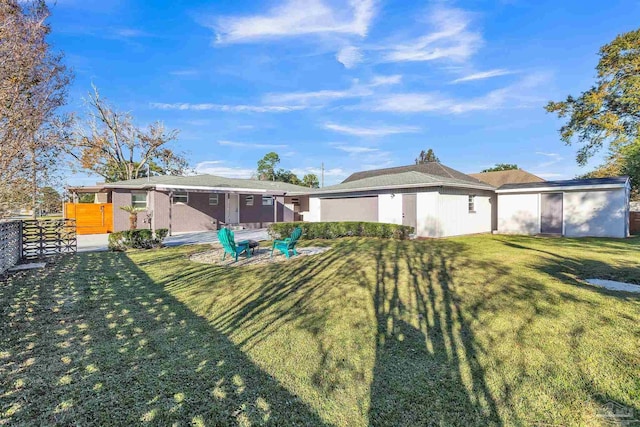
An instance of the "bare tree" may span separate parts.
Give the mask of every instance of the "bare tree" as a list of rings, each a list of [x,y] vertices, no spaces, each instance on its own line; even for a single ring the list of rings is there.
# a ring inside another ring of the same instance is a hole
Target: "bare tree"
[[[86,120],[78,124],[69,152],[78,162],[81,167],[104,177],[107,182],[133,179],[147,176],[147,171],[165,175],[181,175],[187,170],[187,162],[183,155],[172,150],[166,146],[176,139],[178,134],[178,130],[166,130],[162,122],[151,123],[146,129],[137,127],[131,114],[127,112],[119,112],[102,97],[94,85],[93,90],[86,101],[88,112]]]
[[[52,161],[63,144],[64,130],[70,119],[59,114],[58,108],[66,103],[67,89],[73,75],[62,63],[63,54],[53,52],[46,39],[51,29],[46,22],[49,12],[44,0],[21,1],[13,0],[1,0],[0,5],[0,100],[0,187],[0,212],[6,212],[14,202],[24,202],[25,185],[28,184],[32,207],[36,205],[39,186],[51,173],[56,162]]]

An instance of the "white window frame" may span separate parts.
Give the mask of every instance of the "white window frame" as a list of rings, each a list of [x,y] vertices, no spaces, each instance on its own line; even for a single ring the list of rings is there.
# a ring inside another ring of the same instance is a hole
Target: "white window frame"
[[[172,196],[172,203],[175,204],[188,204],[189,200],[189,192],[187,191],[174,191],[174,192]],[[180,201],[176,201],[176,195],[180,198],[186,198],[185,202],[181,200]]]
[[[468,195],[468,213],[476,213],[475,206],[475,201],[476,195]]]
[[[253,206],[254,204],[254,196],[252,195],[246,195],[245,198],[245,205],[248,206]]]
[[[134,208],[143,209],[147,209],[148,205],[148,192],[142,191],[135,191],[131,193],[131,204]],[[134,201],[134,196],[144,196],[144,205],[139,201]]]
[[[262,196],[262,206],[273,206],[274,202],[274,196]]]
[[[215,206],[219,205],[219,194],[217,193],[210,193],[208,198],[209,206]],[[212,197],[215,197],[215,203],[212,203]]]

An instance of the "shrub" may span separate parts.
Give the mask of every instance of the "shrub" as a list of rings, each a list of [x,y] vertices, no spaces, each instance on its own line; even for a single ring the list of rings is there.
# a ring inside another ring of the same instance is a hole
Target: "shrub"
[[[108,240],[108,246],[111,251],[124,251],[128,249],[148,249],[161,246],[164,239],[168,233],[168,229],[157,229],[154,237],[152,231],[148,229],[137,229],[133,230],[127,230],[119,232],[110,233]]]
[[[290,235],[294,228],[301,227],[303,231],[303,238],[310,239],[332,239],[342,237],[372,237],[402,239],[407,239],[413,231],[413,227],[394,224],[377,223],[369,222],[290,222],[286,223],[274,223],[269,226],[269,233],[272,238],[284,238]]]

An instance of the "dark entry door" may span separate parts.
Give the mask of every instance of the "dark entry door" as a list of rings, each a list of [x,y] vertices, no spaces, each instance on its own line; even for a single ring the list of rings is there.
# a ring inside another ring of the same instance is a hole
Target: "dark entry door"
[[[402,204],[403,212],[402,225],[410,226],[414,228],[414,233],[417,226],[417,211],[416,194],[402,194]]]
[[[563,193],[543,193],[541,196],[541,233],[546,234],[562,234],[563,214]]]

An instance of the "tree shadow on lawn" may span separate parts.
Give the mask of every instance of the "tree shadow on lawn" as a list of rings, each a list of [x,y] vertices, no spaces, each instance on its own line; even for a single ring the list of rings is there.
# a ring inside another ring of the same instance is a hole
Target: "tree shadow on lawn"
[[[200,424],[233,425],[237,424],[324,425],[323,420],[303,402],[257,366],[226,337],[152,281],[125,254],[94,253],[74,255],[43,271],[16,275],[0,285],[1,316],[0,383],[1,423],[18,425],[41,424],[119,425],[138,424],[168,425],[174,422]]]

